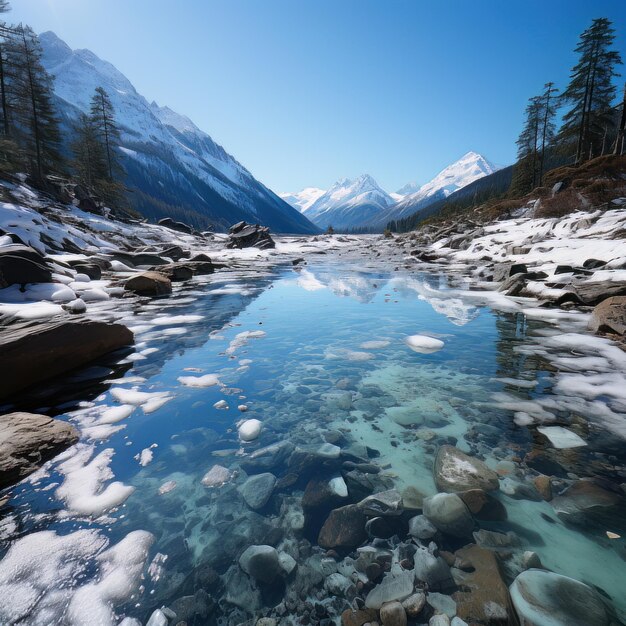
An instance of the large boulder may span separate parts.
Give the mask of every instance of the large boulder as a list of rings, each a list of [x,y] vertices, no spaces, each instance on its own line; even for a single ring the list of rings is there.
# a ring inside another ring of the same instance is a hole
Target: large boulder
[[[621,296],[626,296],[626,283],[620,282],[613,282],[609,280],[601,281],[587,281],[576,285],[575,290],[576,294],[582,303],[590,306],[597,305],[609,298]]]
[[[599,519],[610,517],[616,514],[621,509],[626,510],[626,499],[621,491],[616,489],[607,481],[583,479],[575,481],[560,494],[552,500],[551,504],[559,516],[571,522],[584,524],[592,517]]]
[[[0,416],[0,490],[16,483],[35,471],[45,462],[76,442],[79,434],[71,424],[44,415],[20,412],[16,412]]]
[[[6,398],[33,385],[80,367],[108,353],[133,344],[134,340],[133,334],[126,326],[85,319],[73,320],[59,319],[46,322],[28,322],[10,325],[0,331],[0,363],[2,363],[2,375],[0,379],[0,398]]]
[[[521,626],[609,626],[611,621],[602,598],[597,591],[581,582],[555,573],[537,569],[530,569],[519,574],[510,587],[510,595]]]
[[[603,301],[594,308],[588,326],[593,332],[608,332],[623,335],[626,333],[626,296],[615,296],[610,297]]]
[[[51,270],[47,265],[44,258],[34,249],[24,245],[14,244],[0,247],[0,288],[4,288],[14,284],[41,283],[52,281]]]
[[[475,524],[474,520],[466,505],[463,501],[457,494],[447,493],[439,493],[425,499],[423,505],[423,513],[434,526],[442,532],[457,537],[466,537],[472,534]]]
[[[487,492],[499,489],[499,482],[497,473],[480,460],[470,456],[453,446],[445,445],[439,448],[434,465],[434,477],[437,488],[441,491],[452,492],[466,491],[472,489],[482,489]]]
[[[247,505],[251,508],[255,510],[263,508],[267,503],[273,492],[276,482],[276,477],[270,473],[263,473],[249,477],[239,490]]]
[[[125,284],[124,289],[143,296],[158,296],[170,294],[172,291],[171,280],[159,272],[149,271],[131,277]]]
[[[339,548],[345,549],[358,547],[367,537],[365,530],[366,517],[358,508],[356,505],[348,505],[334,510],[329,515],[321,529],[318,538],[318,544],[325,549]]]
[[[496,555],[491,550],[475,545],[470,545],[455,552],[457,562],[463,565],[463,569],[457,568],[453,570],[455,583],[460,587],[452,596],[457,605],[457,615],[467,623],[475,623],[505,626],[512,623],[508,588],[503,579]]]
[[[188,264],[183,262],[178,262],[159,266],[158,265],[150,268],[150,272],[156,272],[168,278],[172,282],[180,282],[190,280],[194,274],[192,267]]]
[[[275,243],[270,235],[269,228],[258,225],[253,225],[247,224],[244,220],[232,226],[229,230],[229,239],[227,243],[227,248],[239,248],[256,247],[262,249],[266,249],[275,248]]]

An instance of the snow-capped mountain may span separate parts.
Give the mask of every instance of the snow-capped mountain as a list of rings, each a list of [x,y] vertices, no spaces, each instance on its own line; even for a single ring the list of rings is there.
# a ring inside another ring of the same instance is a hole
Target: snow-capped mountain
[[[64,126],[69,130],[81,111],[88,111],[90,100],[96,87],[103,87],[111,99],[122,134],[121,148],[123,165],[127,173],[127,184],[133,191],[128,198],[132,206],[148,217],[157,218],[168,215],[204,228],[211,226],[223,229],[238,221],[259,222],[279,232],[308,233],[318,232],[315,226],[305,217],[254,178],[251,173],[195,125],[190,119],[156,103],[151,104],[137,92],[129,80],[111,64],[102,60],[89,50],[73,50],[52,31],[40,35],[44,67],[54,78],[54,90]]]
[[[336,229],[346,230],[366,224],[394,203],[390,195],[381,188],[371,176],[366,174],[354,179],[341,179],[334,184],[325,192],[320,195],[312,202],[306,206],[306,216],[318,226],[324,229],[331,225]]]
[[[396,192],[404,197],[375,220],[375,226],[385,226],[389,221],[405,217],[425,208],[438,200],[445,198],[454,192],[485,176],[493,173],[499,169],[478,153],[470,151],[458,160],[445,168],[430,181],[423,185],[419,186],[415,183],[409,183]]]
[[[302,213],[304,213],[314,204],[317,199],[325,193],[325,190],[314,187],[308,187],[298,192],[293,193],[287,192],[277,194],[285,201]]]

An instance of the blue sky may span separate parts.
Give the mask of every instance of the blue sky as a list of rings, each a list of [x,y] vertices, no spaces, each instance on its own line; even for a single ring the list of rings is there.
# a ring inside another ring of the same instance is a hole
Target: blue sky
[[[410,181],[424,182],[468,150],[476,150],[497,164],[512,163],[526,100],[551,79],[563,88],[575,59],[572,51],[579,35],[594,17],[609,16],[618,31],[617,46],[626,60],[626,10],[624,0],[218,0],[13,0],[12,20],[31,24],[37,32],[53,30],[73,48],[88,48],[118,67],[145,97],[187,115],[274,191],[293,191],[309,185],[326,188],[339,178],[369,173],[390,192]]]

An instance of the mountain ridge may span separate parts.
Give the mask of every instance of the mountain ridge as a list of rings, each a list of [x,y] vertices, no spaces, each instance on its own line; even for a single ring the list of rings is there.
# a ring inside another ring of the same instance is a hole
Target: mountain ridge
[[[121,132],[121,160],[126,172],[126,183],[133,193],[128,194],[129,204],[152,220],[167,216],[185,218],[199,228],[213,227],[223,231],[236,221],[260,222],[278,232],[311,234],[319,231],[309,220],[254,178],[250,172],[188,118],[167,107],[148,102],[115,66],[86,49],[73,50],[51,30],[39,35],[43,53],[42,62],[47,71],[54,76],[54,91],[62,122],[70,134],[79,113],[88,111],[91,97],[96,87],[102,86],[111,98]]]

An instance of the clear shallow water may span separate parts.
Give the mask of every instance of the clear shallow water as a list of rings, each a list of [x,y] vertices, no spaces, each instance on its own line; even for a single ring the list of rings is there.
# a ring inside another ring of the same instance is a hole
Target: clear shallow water
[[[10,582],[15,596],[0,600],[0,615],[30,615],[23,623],[57,623],[94,614],[99,603],[115,605],[115,616],[102,609],[102,623],[127,615],[145,622],[154,609],[204,589],[218,603],[210,618],[188,619],[189,623],[239,623],[297,592],[292,589],[265,590],[261,596],[240,573],[236,560],[247,545],[270,543],[293,555],[302,570],[317,548],[302,548],[302,512],[298,502],[308,477],[280,460],[270,469],[280,480],[268,505],[258,513],[249,509],[237,489],[247,475],[265,470],[250,467],[250,455],[259,448],[284,440],[301,447],[318,447],[330,432],[343,434],[337,444],[358,456],[369,453],[383,470],[376,478],[381,486],[412,487],[426,495],[436,492],[431,469],[437,446],[446,442],[483,457],[508,480],[507,493],[518,483],[528,485],[518,467],[521,460],[541,471],[563,477],[600,477],[616,487],[623,481],[624,441],[606,426],[599,411],[553,408],[558,424],[567,425],[587,441],[587,447],[557,451],[516,413],[542,410],[520,404],[535,399],[548,405],[553,398],[554,368],[536,343],[555,328],[517,313],[498,312],[461,297],[444,298],[448,280],[439,276],[406,277],[397,272],[377,273],[330,260],[297,272],[289,268],[260,276],[229,276],[226,283],[197,284],[124,320],[135,328],[139,360],[131,360],[122,380],[105,384],[93,368],[92,400],[77,411],[59,412],[92,436],[16,489],[0,523],[5,549],[16,540],[24,549],[21,558],[31,558],[38,549],[32,538],[49,529],[69,539],[54,549],[64,567],[48,559],[49,576],[23,571]],[[607,539],[606,530],[625,536],[624,517],[615,509],[580,526],[563,523],[549,503],[499,492],[510,519],[480,527],[518,533],[522,543],[513,551],[535,550],[546,567],[601,588],[624,619],[626,606],[622,585],[626,572],[624,539]],[[114,390],[134,388],[165,404],[128,406],[129,417],[102,417],[105,408],[138,401]],[[444,340],[444,349],[432,354],[419,354],[407,348],[403,339],[421,332]],[[235,425],[242,417],[261,419],[264,428],[257,442],[240,444]],[[220,488],[207,489],[200,480],[215,463],[235,471],[234,479]],[[180,384],[178,377],[217,374],[222,385],[194,389]],[[324,584],[312,579],[306,591],[311,598]],[[141,467],[138,456],[151,450],[152,461]],[[119,554],[99,554],[124,540]],[[29,599],[28,589],[38,585],[38,600]],[[581,330],[575,321],[562,330]],[[242,338],[249,330],[261,335]],[[508,574],[516,573],[513,557]],[[228,409],[213,406],[225,400]]]

